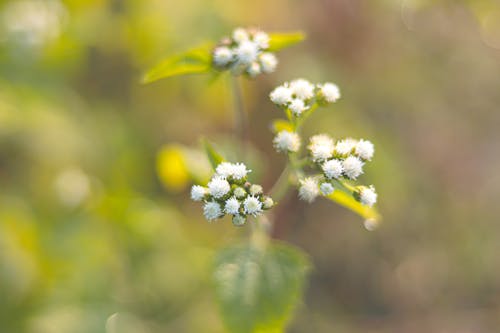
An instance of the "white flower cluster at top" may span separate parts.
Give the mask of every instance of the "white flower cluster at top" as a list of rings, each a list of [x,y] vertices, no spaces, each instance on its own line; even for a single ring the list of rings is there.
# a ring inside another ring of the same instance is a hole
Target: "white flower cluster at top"
[[[304,79],[297,79],[290,82],[287,82],[275,88],[269,95],[271,101],[281,108],[290,110],[293,115],[298,117],[306,111],[310,109],[315,103],[322,105],[336,102],[340,97],[340,90],[335,84],[331,83],[317,84],[315,85]]]
[[[249,28],[250,29],[238,28],[233,31],[231,37],[222,38],[218,45],[213,51],[213,65],[220,70],[230,70],[235,75],[246,74],[251,77],[255,77],[262,73],[271,73],[276,69],[278,62],[276,56],[272,53],[267,51],[269,47],[270,39],[268,34],[260,30]]]
[[[205,218],[209,221],[212,221],[221,218],[227,214],[232,215],[233,224],[239,226],[245,223],[248,215],[256,216],[260,215],[263,211],[273,207],[274,203],[271,197],[263,195],[263,190],[260,185],[252,184],[247,181],[247,174],[251,171],[242,163],[236,163],[222,162],[217,166],[216,171],[206,187],[198,185],[194,185],[191,190],[191,198],[195,201],[204,201],[204,206],[203,210]]]
[[[327,196],[334,192],[333,181],[345,178],[352,180],[357,179],[363,172],[364,163],[371,160],[374,154],[374,146],[369,140],[356,140],[349,138],[335,142],[332,138],[325,134],[319,134],[310,138],[308,149],[312,163],[322,172],[322,175],[314,177],[307,177],[300,180],[299,197],[306,201],[311,202],[320,194]],[[377,194],[373,186],[357,186],[353,193],[354,197],[364,205],[373,206],[377,200]]]

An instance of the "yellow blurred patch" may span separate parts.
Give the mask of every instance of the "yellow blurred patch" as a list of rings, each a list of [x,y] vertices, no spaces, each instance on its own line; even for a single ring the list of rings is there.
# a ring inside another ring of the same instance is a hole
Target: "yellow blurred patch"
[[[164,145],[157,155],[157,173],[162,183],[168,190],[177,192],[185,189],[189,181],[190,177],[183,151],[181,147],[177,145]]]

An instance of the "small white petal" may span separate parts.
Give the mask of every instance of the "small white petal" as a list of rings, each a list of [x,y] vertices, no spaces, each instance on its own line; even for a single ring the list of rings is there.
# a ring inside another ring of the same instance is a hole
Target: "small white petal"
[[[300,148],[301,143],[299,135],[297,133],[284,130],[278,133],[275,137],[273,141],[274,146],[278,152],[297,152]]]
[[[299,194],[299,198],[306,201],[310,203],[314,201],[315,199],[319,194],[319,190],[318,183],[316,179],[312,177],[308,177],[301,180],[300,181]]]
[[[341,176],[343,172],[343,168],[341,160],[333,159],[325,162],[322,166],[322,168],[324,172],[326,177],[330,179],[337,179]]]
[[[353,156],[349,156],[342,162],[343,170],[344,168],[344,173],[347,177],[351,179],[355,179],[360,176],[363,172],[363,167],[364,163],[357,157]]]
[[[289,108],[292,112],[294,114],[297,116],[298,116],[307,109],[303,100],[299,99],[293,99],[290,104],[289,107]]]
[[[279,86],[272,91],[269,96],[271,101],[276,104],[280,106],[284,106],[291,102],[292,100],[292,93],[290,89],[288,87],[284,86]]]
[[[246,214],[251,215],[257,215],[262,212],[262,204],[259,200],[259,199],[253,196],[249,196],[243,201],[245,215]]]
[[[276,67],[277,67],[278,61],[275,55],[271,53],[265,52],[267,53],[263,53],[259,56],[259,60],[261,65],[262,72],[266,73],[270,73],[275,71]]]
[[[340,92],[339,87],[332,83],[326,83],[324,84],[319,86],[319,94],[322,99],[328,103],[332,103],[336,101],[340,98]]]
[[[233,59],[233,53],[229,48],[225,47],[217,47],[214,51],[213,55],[213,59],[216,66],[220,66],[222,67],[230,63]]]
[[[257,60],[257,56],[259,51],[256,43],[249,41],[242,41],[238,47],[237,47],[235,52],[237,57],[237,61],[241,64],[250,64],[255,61]]]
[[[215,176],[208,184],[209,193],[215,198],[220,198],[227,194],[230,190],[230,185],[227,180],[219,176]]]
[[[360,139],[357,143],[355,147],[355,154],[364,160],[371,160],[373,157],[375,149],[373,143],[369,142],[371,141]]]
[[[250,64],[250,65],[247,69],[247,73],[253,78],[260,74],[262,72],[260,64],[256,62],[254,62]]]
[[[191,199],[194,201],[199,201],[203,200],[203,199],[208,192],[208,189],[202,186],[197,185],[193,185],[191,189]]]
[[[359,193],[359,196],[360,202],[364,205],[371,207],[377,202],[377,198],[378,196],[373,186],[369,186],[371,187],[362,187]]]
[[[335,146],[335,153],[339,155],[344,156],[351,154],[352,152],[355,148],[357,144],[357,141],[351,138],[347,138],[337,142]]]
[[[235,197],[231,198],[226,201],[224,211],[228,214],[236,215],[239,213],[240,203]]]
[[[310,138],[310,143],[308,147],[314,162],[320,162],[330,158],[333,156],[334,146],[333,140],[329,136],[325,134],[320,134],[314,136]]]
[[[242,28],[237,28],[233,31],[232,36],[233,40],[237,43],[240,43],[249,39],[249,35],[246,29]]]
[[[208,202],[204,205],[203,212],[205,217],[208,221],[212,221],[222,216],[222,211],[220,205],[216,202]]]
[[[290,87],[292,91],[292,92],[295,96],[296,97],[303,100],[307,100],[313,97],[314,95],[314,85],[312,84],[308,81],[304,79],[296,79],[290,83]]]
[[[270,38],[268,34],[262,31],[257,31],[253,36],[253,41],[262,49],[266,49],[270,46],[269,45]]]
[[[320,185],[320,190],[323,195],[329,195],[334,192],[334,187],[329,183],[325,182]]]

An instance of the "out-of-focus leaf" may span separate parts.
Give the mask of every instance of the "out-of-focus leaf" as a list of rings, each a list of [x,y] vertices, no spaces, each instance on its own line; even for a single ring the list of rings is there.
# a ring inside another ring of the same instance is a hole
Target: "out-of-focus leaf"
[[[241,333],[282,332],[291,316],[294,309],[301,298],[307,274],[311,266],[307,257],[302,251],[282,243],[268,244],[264,250],[249,246],[238,246],[225,249],[220,252],[216,258],[214,276],[217,297],[223,320],[229,331]]]
[[[284,130],[291,132],[293,132],[294,131],[293,126],[291,123],[283,119],[275,119],[277,120],[273,120],[271,125],[272,127],[272,131],[275,133],[277,133]]]
[[[156,165],[159,178],[164,186],[168,189],[174,191],[180,191],[186,187],[190,178],[186,161],[184,155],[180,146],[173,144],[162,147],[157,156],[157,161]]]
[[[327,196],[327,198],[348,209],[356,213],[367,220],[372,220],[379,221],[381,220],[381,216],[378,211],[374,207],[370,207],[363,205],[359,202],[350,194],[343,191],[337,188],[333,193]]]
[[[208,158],[214,170],[220,163],[224,161],[224,159],[221,154],[220,154],[216,151],[211,143],[205,139],[202,139],[202,143]]]
[[[144,84],[153,82],[163,78],[181,75],[190,74],[206,73],[210,71],[211,67],[211,50],[214,44],[206,43],[200,46],[183,53],[167,58],[151,69],[143,76],[142,81]]]
[[[269,51],[275,52],[303,41],[306,37],[304,33],[299,31],[300,32],[284,33],[269,33],[270,40],[269,45]]]

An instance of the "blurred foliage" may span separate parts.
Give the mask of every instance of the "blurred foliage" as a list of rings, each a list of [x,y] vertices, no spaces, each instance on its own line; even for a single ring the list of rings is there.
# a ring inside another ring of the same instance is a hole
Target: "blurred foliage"
[[[268,31],[307,31],[307,41],[280,53],[277,73],[245,83],[245,98],[250,124],[252,176],[267,188],[273,183],[285,161],[272,151],[269,123],[279,115],[266,98],[274,85],[303,75],[315,81],[333,80],[342,88],[343,98],[334,108],[315,113],[304,130],[310,134],[323,130],[337,137],[348,135],[370,139],[377,145],[376,157],[365,175],[378,187],[384,222],[376,232],[365,233],[359,217],[324,200],[308,207],[291,195],[276,208],[277,223],[273,237],[293,243],[310,254],[315,266],[303,302],[288,332],[496,332],[500,326],[500,269],[497,256],[500,249],[500,206],[499,147],[500,63],[499,4],[492,0],[429,1],[407,0],[300,1],[288,0],[242,2],[225,0],[146,1],[130,0],[4,0],[0,2],[0,295],[0,332],[31,333],[86,332],[224,332],[211,287],[210,269],[216,251],[245,238],[246,228],[233,228],[229,220],[209,225],[202,219],[198,206],[188,201],[188,184],[207,172],[208,161],[199,155],[198,136],[212,138],[229,160],[238,153],[229,142],[233,122],[227,81],[223,77],[210,81],[200,75],[162,81],[149,86],[140,86],[141,74],[155,62],[208,40],[216,40],[236,26],[256,25]],[[162,173],[162,165],[176,160],[181,176]],[[200,168],[184,171],[186,165]]]

